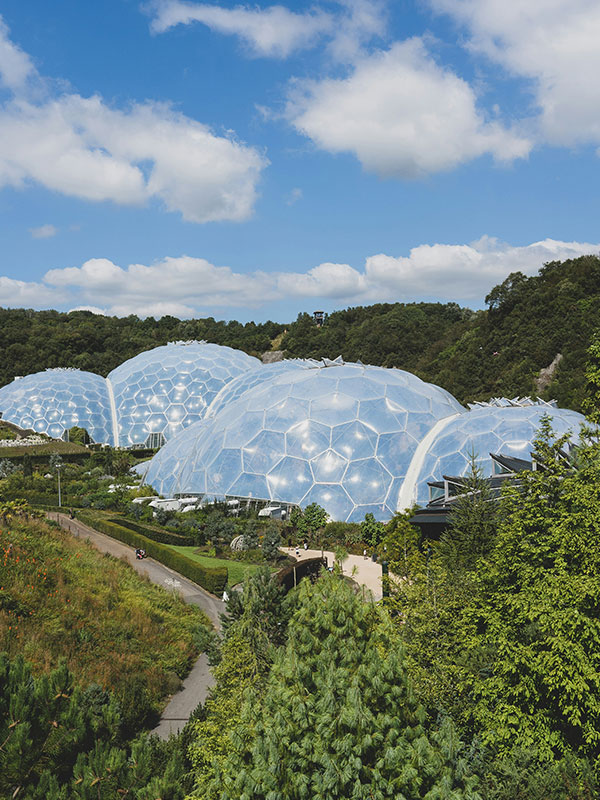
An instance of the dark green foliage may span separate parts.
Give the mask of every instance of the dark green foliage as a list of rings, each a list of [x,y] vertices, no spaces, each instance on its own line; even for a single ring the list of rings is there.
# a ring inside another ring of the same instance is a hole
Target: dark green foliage
[[[259,547],[258,523],[254,520],[247,520],[244,527],[243,540],[243,545],[246,550],[253,550]]]
[[[361,524],[361,536],[363,541],[373,549],[375,549],[384,536],[385,527],[383,523],[377,521],[372,513],[367,513],[364,520]]]
[[[229,545],[236,534],[236,529],[235,524],[232,519],[227,518],[221,510],[216,509],[208,514],[206,518],[205,531],[207,537],[212,543],[221,548]]]
[[[285,325],[269,322],[260,324],[217,321],[211,318],[183,321],[167,315],[158,321],[151,317],[142,320],[133,315],[123,318],[99,316],[85,311],[66,313],[17,309],[0,309],[0,348],[3,354],[0,384],[8,383],[17,375],[24,375],[57,366],[71,366],[105,375],[125,360],[141,352],[172,341],[194,339],[210,341],[240,349],[258,355],[271,348],[271,340],[284,331]]]
[[[425,714],[414,699],[403,668],[403,655],[398,640],[385,615],[377,607],[362,602],[339,577],[326,575],[314,584],[304,580],[300,586],[298,607],[289,627],[287,644],[275,660],[263,699],[248,699],[239,725],[231,738],[230,750],[220,772],[201,796],[223,800],[278,799],[344,800],[392,797],[440,799],[478,798],[464,758],[463,748],[448,719],[438,728],[428,725]]]
[[[261,545],[264,556],[268,560],[275,560],[280,556],[279,549],[281,545],[281,537],[279,529],[276,525],[270,524],[264,529],[262,542]]]
[[[86,512],[80,512],[79,517],[81,521],[97,530],[134,547],[144,549],[148,555],[173,569],[214,594],[221,595],[227,580],[227,570],[223,568],[209,568],[189,559],[176,551],[165,545],[150,539],[128,528]]]
[[[30,455],[27,453],[25,453],[22,458],[22,465],[23,475],[26,477],[31,477],[33,472],[32,460]]]
[[[257,651],[266,651],[268,648],[265,642],[278,646],[284,641],[290,614],[292,600],[286,597],[285,591],[275,578],[268,567],[265,564],[245,579],[242,592],[231,591],[227,606],[227,615],[222,617],[223,629],[227,634],[233,625],[252,644]]]
[[[174,737],[167,742],[161,742],[155,737],[141,736],[128,743],[125,738],[129,733],[123,723],[123,709],[110,694],[93,685],[84,691],[74,688],[72,676],[64,664],[47,676],[35,677],[20,656],[11,662],[4,653],[0,655],[0,796],[33,800],[117,800],[125,796],[141,800],[182,800],[191,788],[182,737]]]
[[[183,546],[192,546],[195,542],[194,537],[187,537],[175,532],[169,532],[153,526],[135,522],[123,517],[117,517],[108,519],[108,521],[131,530],[155,541],[160,543]],[[139,504],[132,504],[134,509],[140,508]]]
[[[455,502],[452,509],[449,528],[441,535],[438,547],[440,557],[446,569],[456,574],[464,570],[473,570],[477,565],[478,560],[489,556],[493,550],[499,519],[499,508],[497,503],[493,501],[489,485],[484,479],[481,471],[472,456],[470,474],[466,477],[460,497]]]
[[[24,375],[54,366],[74,366],[104,375],[131,356],[169,341],[195,338],[235,347],[257,356],[271,348],[274,339],[287,331],[277,345],[291,356],[320,358],[341,355],[347,360],[405,369],[446,388],[462,402],[503,394],[509,396],[535,393],[534,378],[560,353],[564,356],[549,386],[542,390],[543,397],[555,396],[560,405],[579,409],[586,396],[584,373],[586,354],[600,314],[600,259],[593,255],[544,265],[538,275],[527,277],[516,271],[487,294],[488,310],[475,312],[452,303],[393,303],[351,308],[330,314],[320,329],[309,314],[301,314],[293,324],[218,322],[211,318],[185,321],[166,316],[159,320],[94,316],[83,311],[64,314],[53,311],[0,310],[0,347],[3,353],[4,370],[0,370],[0,385],[11,381],[16,373]]]

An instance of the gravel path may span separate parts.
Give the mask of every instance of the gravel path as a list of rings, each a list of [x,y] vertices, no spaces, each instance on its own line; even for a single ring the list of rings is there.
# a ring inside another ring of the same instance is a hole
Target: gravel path
[[[93,529],[79,521],[63,514],[48,511],[47,516],[77,537],[88,540],[100,551],[126,560],[139,574],[145,575],[154,583],[178,592],[186,602],[199,606],[207,615],[216,629],[220,630],[220,615],[225,609],[225,604],[220,600],[189,580],[162,564],[149,558],[141,560],[137,559],[133,548]],[[199,703],[205,700],[214,681],[205,653],[201,654],[187,677],[183,682],[181,690],[173,696],[164,710],[159,725],[152,731],[162,739],[168,738],[169,734],[181,730]]]

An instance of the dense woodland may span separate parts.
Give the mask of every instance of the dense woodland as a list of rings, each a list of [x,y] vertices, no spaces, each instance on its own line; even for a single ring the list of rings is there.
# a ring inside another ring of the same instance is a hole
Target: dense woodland
[[[560,353],[564,356],[550,385],[541,394],[546,398],[555,397],[562,406],[579,409],[583,400],[585,354],[600,313],[600,258],[588,255],[577,259],[547,263],[533,278],[516,271],[486,296],[487,309],[476,312],[453,303],[392,303],[352,308],[330,314],[322,328],[315,326],[311,313],[302,314],[289,326],[268,321],[260,324],[217,321],[211,318],[184,321],[168,316],[161,318],[105,317],[82,311],[68,313],[14,309],[0,309],[0,384],[10,382],[14,377],[56,366],[74,366],[104,375],[126,359],[142,351],[175,340],[203,339],[243,350],[257,356],[274,348],[294,357],[335,357],[340,354],[347,360],[407,369],[446,388],[463,402],[498,395],[533,394],[537,375]]]

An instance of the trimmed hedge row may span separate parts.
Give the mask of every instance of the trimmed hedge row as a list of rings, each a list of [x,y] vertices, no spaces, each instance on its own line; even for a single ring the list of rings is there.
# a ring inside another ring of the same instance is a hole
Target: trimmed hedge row
[[[196,541],[192,538],[175,533],[158,529],[148,526],[123,518],[111,518],[109,521],[138,533],[160,543],[181,546],[193,546]]]
[[[141,548],[145,550],[147,555],[167,566],[216,595],[221,595],[227,582],[227,568],[223,567],[210,568],[193,561],[182,554],[161,543],[155,541],[108,519],[102,519],[86,512],[80,512],[77,516],[80,521],[105,534],[136,548]]]
[[[17,492],[4,492],[2,496],[5,500],[25,499],[30,505],[37,506],[54,506],[58,507],[58,494],[43,494],[24,491]],[[79,497],[62,494],[61,500],[63,509],[67,511],[71,507],[77,507],[82,498]]]

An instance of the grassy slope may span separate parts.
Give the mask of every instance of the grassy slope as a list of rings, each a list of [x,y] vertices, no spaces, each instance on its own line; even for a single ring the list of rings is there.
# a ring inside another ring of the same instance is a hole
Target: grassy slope
[[[237,584],[243,581],[247,572],[253,572],[260,568],[258,565],[206,556],[196,553],[197,548],[194,546],[179,546],[171,545],[172,549],[182,553],[189,558],[207,567],[226,567],[228,571],[228,583],[232,586]]]
[[[196,636],[199,627],[210,624],[201,611],[137,575],[128,565],[109,556],[102,556],[91,546],[40,520],[12,520],[0,527],[0,650],[6,650],[13,656],[20,652],[31,662],[36,672],[47,672],[64,656],[82,686],[94,682],[123,696],[135,680],[142,680],[155,707],[177,684],[176,676],[184,676],[197,654]]]

